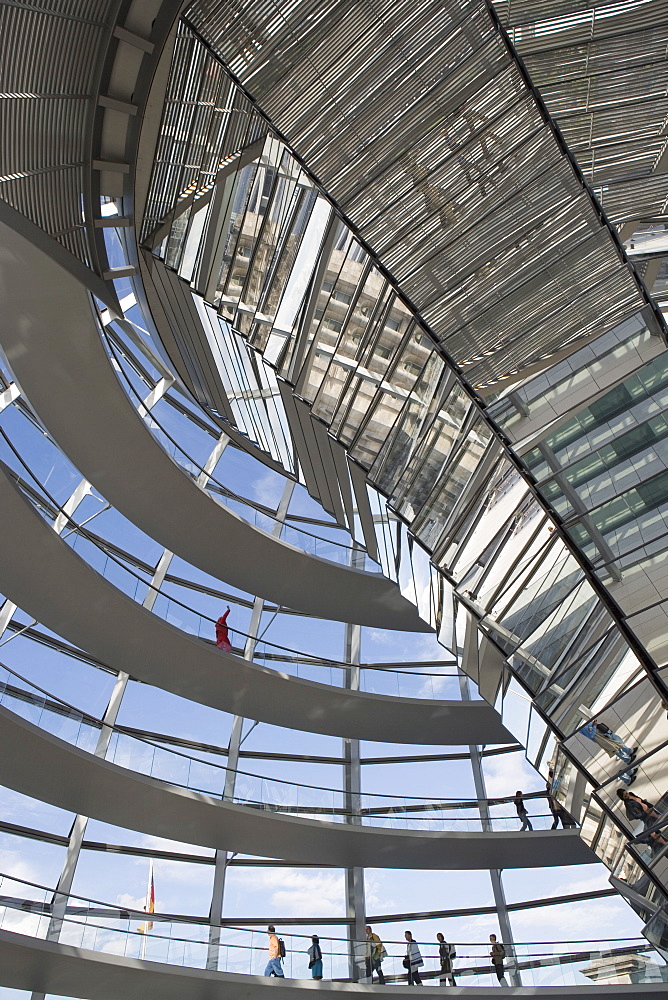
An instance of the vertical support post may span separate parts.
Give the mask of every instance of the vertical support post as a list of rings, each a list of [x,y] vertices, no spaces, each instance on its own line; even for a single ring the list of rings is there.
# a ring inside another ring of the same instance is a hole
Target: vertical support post
[[[514,942],[503,885],[501,869],[490,869],[490,876],[501,937],[507,953],[513,960],[513,969],[507,971],[511,986],[522,986],[521,977],[515,966],[515,953]],[[483,831],[489,832],[493,829],[488,803],[480,747],[476,745],[469,745],[469,750],[478,807]],[[477,642],[478,638],[476,625],[472,616],[467,615],[463,650],[457,646],[457,656],[477,658],[478,650]],[[462,701],[471,701],[469,681],[469,670],[476,677],[478,664],[463,663],[458,668],[460,691]]]
[[[359,867],[346,868],[346,897],[349,943],[349,972],[351,980],[355,982],[365,978],[366,970],[362,968],[363,958],[362,943],[365,939],[366,908],[365,901],[364,868]],[[348,812],[346,819],[348,823],[361,825],[361,772],[359,739],[343,739],[345,807]],[[352,666],[346,673],[346,688],[356,691],[360,689],[360,668],[361,630],[360,625],[346,624],[344,639],[344,661]],[[351,566],[364,566],[364,553],[354,548],[351,552]]]
[[[206,966],[207,971],[218,971],[220,950],[221,925],[225,886],[226,870],[232,855],[223,850],[216,850],[212,898],[209,917],[209,939]],[[241,745],[244,717],[234,716],[228,747],[227,770],[222,800],[233,800]],[[244,650],[244,659],[251,661],[254,656],[265,600],[255,597],[246,643]],[[276,521],[272,533],[276,538],[280,536],[294,488],[295,482],[287,481],[277,510]]]

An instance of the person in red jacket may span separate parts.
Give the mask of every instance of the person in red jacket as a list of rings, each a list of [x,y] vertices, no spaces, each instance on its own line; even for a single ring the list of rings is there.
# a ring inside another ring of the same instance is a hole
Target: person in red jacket
[[[232,650],[232,647],[229,640],[229,631],[226,622],[231,609],[227,605],[227,609],[224,615],[219,618],[216,623],[216,644],[218,648],[228,652]]]

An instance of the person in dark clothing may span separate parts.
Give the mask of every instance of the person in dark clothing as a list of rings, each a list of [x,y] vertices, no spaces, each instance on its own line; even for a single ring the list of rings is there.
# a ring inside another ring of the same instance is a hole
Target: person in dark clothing
[[[415,985],[422,986],[422,981],[418,970],[424,963],[417,942],[414,942],[411,931],[405,931],[405,938],[407,943],[406,956],[403,961],[404,966],[407,970],[407,979],[408,985]]]
[[[456,951],[454,945],[449,944],[445,939],[443,933],[437,933],[437,940],[439,944],[439,956],[441,968],[440,985],[448,985],[456,986],[453,967],[453,961],[456,956]]]
[[[229,631],[226,623],[230,612],[230,608],[228,605],[225,614],[218,619],[215,626],[216,632],[216,644],[219,649],[228,652],[233,649],[229,640]]]
[[[660,817],[659,813],[655,806],[639,796],[624,789],[617,789],[617,795],[624,804],[626,815],[631,821],[643,820],[645,828],[651,826],[658,821]]]
[[[523,800],[523,793],[518,790],[515,794],[514,801],[517,813],[522,822],[521,831],[528,830],[532,831],[533,827],[530,820],[525,806]]]
[[[554,797],[552,793],[552,781],[548,780],[546,784],[547,797],[548,805],[553,817],[553,823],[551,827],[552,830],[557,829],[560,821],[563,828],[572,828],[576,827],[576,822],[570,814]],[[550,779],[552,776],[552,772],[550,772]]]
[[[492,961],[493,970],[500,984],[505,986],[509,985],[505,977],[504,962],[506,955],[504,944],[498,942],[495,934],[490,934],[490,957]]]
[[[557,803],[557,807],[563,828],[577,828],[577,823],[573,817],[564,807]]]
[[[322,980],[323,976],[323,965],[322,952],[319,943],[319,937],[316,935],[312,935],[312,946],[308,949],[309,967],[312,973],[313,980]]]
[[[556,800],[552,794],[552,784],[549,780],[546,784],[548,806],[553,817],[553,823],[551,827],[552,830],[557,829],[560,821],[562,818],[560,815],[560,808]]]
[[[668,842],[659,831],[653,831],[648,833],[644,833],[636,838],[637,843],[649,845],[652,857],[661,851],[668,843]]]

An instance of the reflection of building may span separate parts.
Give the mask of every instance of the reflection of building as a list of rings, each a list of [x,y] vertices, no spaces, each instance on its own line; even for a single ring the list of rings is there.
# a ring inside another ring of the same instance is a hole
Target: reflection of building
[[[488,221],[513,216],[515,185],[526,170],[526,192],[534,190],[530,164],[480,110],[464,102],[424,135],[417,128],[411,149],[398,151],[389,138],[379,161],[361,159],[359,192],[334,136],[323,133],[312,168],[340,214],[328,216],[325,198],[319,193],[320,216],[295,226],[286,207],[286,179],[269,190],[262,165],[255,180],[239,171],[235,190],[249,192],[246,219],[237,219],[243,274],[265,272],[256,309],[250,311],[242,289],[224,314],[269,361],[366,472],[455,587],[456,597],[507,657],[512,672],[536,698],[537,709],[561,739],[570,737],[587,719],[651,672],[650,709],[658,715],[665,687],[653,668],[662,658],[668,621],[662,576],[666,538],[663,458],[665,363],[663,320],[643,291],[632,306],[625,277],[606,269],[608,229],[597,232],[595,252],[580,235],[564,248],[562,277],[552,285],[554,263],[540,270],[563,236],[517,219],[490,244]],[[303,186],[309,185],[310,147],[291,117],[280,83],[267,82],[265,96],[286,144],[268,138],[263,156],[294,178],[298,154]],[[290,271],[309,234],[318,235],[318,253],[312,252],[308,286],[292,310],[292,325],[280,323],[281,349],[272,348],[271,320],[277,313],[276,274],[281,273],[285,294],[296,289]],[[237,64],[233,41],[207,26],[204,10],[192,14],[211,52],[232,64],[251,93],[259,82],[253,57]],[[612,810],[610,822],[587,817],[591,841],[613,867],[626,836],[614,803],[604,796],[602,810]],[[601,193],[606,169],[622,170],[623,148],[611,149],[607,168],[584,157],[579,167]],[[200,257],[200,272],[191,285],[207,299],[212,278],[227,280],[216,259]],[[663,767],[660,757],[641,768],[642,788],[652,800],[664,792],[652,783]],[[269,264],[254,213],[259,205],[268,217],[274,256]],[[597,281],[614,289],[625,306],[606,314],[615,297],[587,301]],[[627,238],[632,205],[610,202],[605,203]],[[474,193],[489,213],[478,230],[467,199]],[[434,347],[438,341],[469,382],[465,388]],[[579,818],[592,788],[580,782],[572,809]],[[493,699],[499,690],[500,673],[487,672],[485,693]],[[184,78],[182,65],[173,77],[171,95],[177,107]],[[515,451],[515,464],[496,444],[499,429]],[[660,751],[657,740],[639,738],[643,757]],[[508,277],[521,260],[525,269],[519,291]],[[516,307],[531,316],[512,333]],[[544,71],[543,51],[531,54],[538,76]],[[534,478],[533,491],[517,473],[524,467]],[[571,28],[564,24],[559,45],[569,45]],[[471,405],[469,390],[476,392],[483,412]],[[538,759],[550,754],[546,735]],[[642,241],[657,238],[652,223]],[[517,44],[533,49],[522,31]],[[559,528],[544,518],[547,506]],[[586,772],[596,786],[604,778]]]
[[[639,954],[623,954],[599,958],[595,960],[588,966],[581,969],[581,973],[599,985],[613,985],[634,984],[668,982],[668,968],[659,966],[646,956]]]

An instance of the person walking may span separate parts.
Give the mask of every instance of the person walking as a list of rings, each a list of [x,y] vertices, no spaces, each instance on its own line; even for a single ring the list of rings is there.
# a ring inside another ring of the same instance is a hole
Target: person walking
[[[553,822],[550,829],[553,830],[557,829],[561,819],[563,826],[563,819],[560,813],[560,808],[556,800],[552,794],[552,782],[548,779],[546,786],[547,798],[548,806],[553,817]]]
[[[365,929],[366,938],[365,943],[365,952],[366,976],[373,984],[373,973],[376,972],[378,979],[379,985],[385,985],[385,978],[382,969],[382,961],[386,954],[382,941],[378,935],[373,932],[371,926],[367,925]]]
[[[406,955],[403,961],[404,966],[407,970],[407,979],[408,985],[417,985],[422,986],[422,981],[418,970],[424,963],[417,942],[414,941],[411,932],[407,930],[405,933],[405,937],[407,944]]]
[[[492,962],[492,966],[500,985],[509,986],[505,977],[504,961],[506,956],[504,944],[498,942],[495,934],[490,934],[490,945],[491,943],[490,955]]]
[[[322,980],[323,976],[323,962],[321,949],[319,943],[319,937],[316,935],[312,935],[312,946],[308,949],[309,965],[313,980]]]
[[[639,796],[624,789],[617,789],[617,795],[624,804],[626,815],[630,820],[642,820],[644,824],[645,829],[658,821],[661,816],[655,806]]]
[[[621,738],[610,730],[608,726],[595,720],[592,720],[580,729],[581,733],[607,752],[609,757],[616,757],[626,763],[631,763],[635,758],[638,749],[632,749],[624,745]]]
[[[631,748],[626,746],[620,736],[615,733],[604,723],[596,722],[597,739],[597,743],[602,739],[610,742],[617,747],[617,755],[623,755],[620,759],[624,759],[628,762],[632,762],[636,758],[638,748]]]
[[[456,957],[456,950],[455,946],[448,943],[445,939],[443,934],[439,932],[436,936],[439,946],[439,956],[441,968],[440,983],[441,986],[449,985],[456,986],[453,967],[453,962]]]
[[[571,814],[553,797],[551,789],[551,784],[548,780],[547,787],[547,797],[548,805],[553,817],[552,830],[557,829],[560,821],[563,828],[573,828],[577,825]]]
[[[529,830],[532,831],[533,827],[529,818],[523,799],[523,794],[519,789],[515,794],[514,801],[517,813],[522,822],[521,831]]]
[[[269,936],[268,955],[268,962],[264,974],[266,976],[275,976],[279,978],[284,978],[284,974],[281,962],[282,958],[279,940],[276,934],[274,925],[268,925],[267,932]]]
[[[229,638],[229,630],[226,623],[230,612],[230,607],[227,605],[227,610],[217,621],[215,626],[216,632],[216,646],[223,651],[230,652],[232,648]]]
[[[636,843],[649,844],[651,856],[653,857],[663,849],[668,843],[668,842],[659,831],[650,831],[642,834],[636,838]]]

